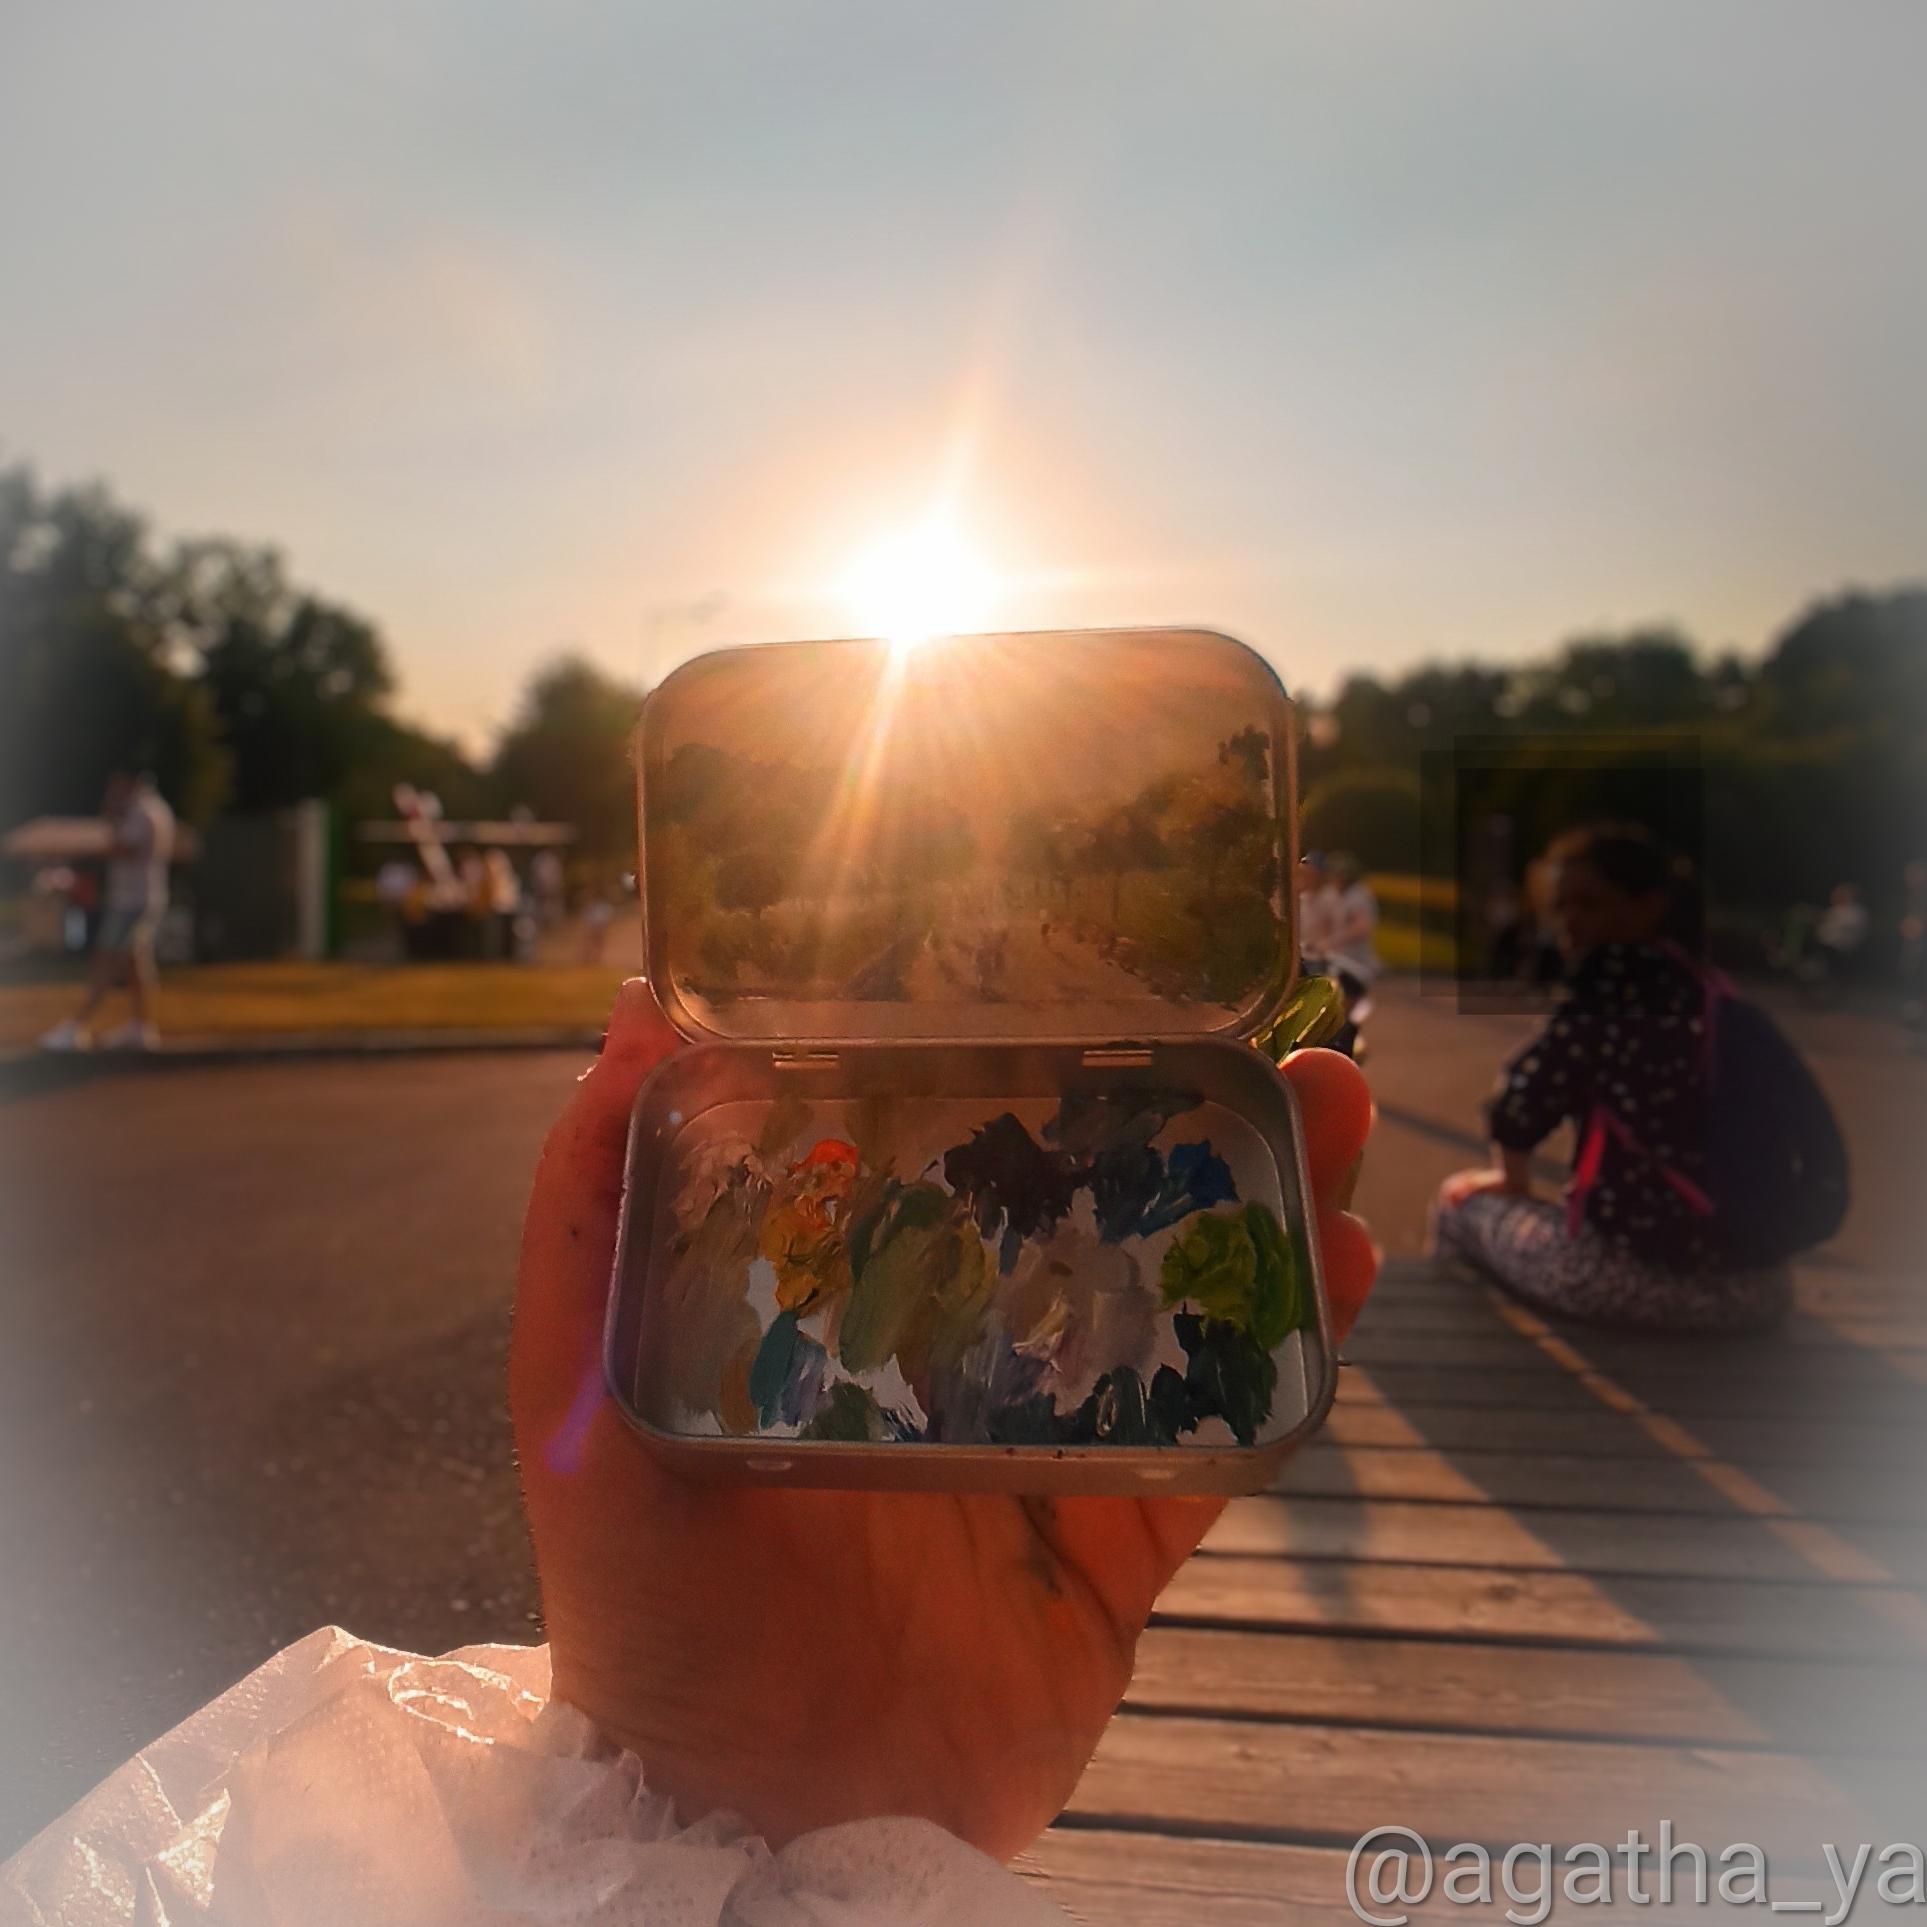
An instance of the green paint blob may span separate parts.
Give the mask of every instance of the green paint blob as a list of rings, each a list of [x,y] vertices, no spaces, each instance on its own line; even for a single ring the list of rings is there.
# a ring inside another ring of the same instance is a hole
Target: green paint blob
[[[1191,1303],[1209,1319],[1244,1330],[1268,1354],[1292,1331],[1310,1324],[1312,1307],[1297,1254],[1268,1207],[1255,1201],[1230,1214],[1201,1213],[1189,1220],[1164,1255],[1159,1286],[1166,1307]]]
[[[1252,1305],[1251,1335],[1267,1354],[1276,1348],[1290,1332],[1311,1323],[1311,1304],[1295,1249],[1286,1238],[1271,1210],[1255,1201],[1246,1206],[1242,1216],[1257,1258]]]
[[[917,1377],[934,1349],[960,1349],[976,1335],[992,1280],[986,1248],[960,1202],[934,1183],[920,1182],[906,1186],[894,1183],[876,1208],[851,1224],[850,1249],[853,1284],[839,1332],[838,1356],[846,1372],[864,1373],[899,1355],[907,1376]]]

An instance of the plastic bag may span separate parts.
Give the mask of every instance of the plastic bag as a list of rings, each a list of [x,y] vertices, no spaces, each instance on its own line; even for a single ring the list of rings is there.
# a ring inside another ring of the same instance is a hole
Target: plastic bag
[[[862,1821],[806,1835],[775,1854],[730,1815],[678,1827],[670,1800],[647,1791],[635,1756],[612,1749],[574,1709],[550,1702],[547,1649],[478,1645],[435,1660],[399,1653],[327,1628],[290,1647],[136,1757],[0,1868],[0,1921],[52,1927],[469,1927],[631,1927],[863,1927],[884,1922],[926,1927],[1061,1927],[1066,1916],[1020,1879],[929,1822],[909,1818]]]

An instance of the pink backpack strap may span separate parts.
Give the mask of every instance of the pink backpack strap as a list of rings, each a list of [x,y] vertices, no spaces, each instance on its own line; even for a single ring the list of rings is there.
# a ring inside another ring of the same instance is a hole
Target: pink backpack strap
[[[1653,1165],[1664,1180],[1693,1210],[1704,1216],[1714,1215],[1715,1203],[1703,1189],[1652,1154],[1621,1119],[1603,1103],[1594,1102],[1583,1127],[1566,1196],[1566,1235],[1576,1239],[1583,1226],[1586,1199],[1597,1183],[1609,1135],[1624,1151]],[[1714,1038],[1720,1003],[1734,993],[1728,979],[1709,966],[1701,967],[1679,944],[1669,941],[1660,947],[1695,978],[1703,992],[1700,1068],[1702,1080],[1710,1084],[1714,1058]]]
[[[1606,1120],[1609,1115],[1602,1104],[1594,1103],[1582,1131],[1566,1196],[1566,1235],[1573,1240],[1579,1236],[1583,1225],[1586,1199],[1596,1184],[1603,1159],[1607,1132]]]
[[[1640,1143],[1623,1120],[1602,1103],[1595,1102],[1585,1122],[1566,1199],[1566,1229],[1569,1239],[1578,1237],[1583,1226],[1585,1201],[1597,1182],[1609,1135],[1624,1151],[1653,1165],[1670,1187],[1698,1214],[1711,1217],[1715,1210],[1714,1201],[1701,1187],[1659,1159]]]

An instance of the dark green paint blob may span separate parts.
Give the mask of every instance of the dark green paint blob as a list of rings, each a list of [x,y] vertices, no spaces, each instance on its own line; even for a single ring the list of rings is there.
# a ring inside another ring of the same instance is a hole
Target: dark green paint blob
[[[1198,1421],[1214,1415],[1223,1419],[1241,1446],[1251,1447],[1271,1413],[1277,1382],[1277,1365],[1269,1350],[1261,1348],[1249,1332],[1236,1325],[1182,1311],[1173,1320],[1175,1332],[1188,1358],[1183,1390],[1192,1430]]]
[[[883,1411],[873,1395],[855,1383],[845,1380],[837,1383],[831,1390],[828,1400],[802,1430],[800,1437],[814,1440],[847,1442],[878,1442],[887,1437]]]

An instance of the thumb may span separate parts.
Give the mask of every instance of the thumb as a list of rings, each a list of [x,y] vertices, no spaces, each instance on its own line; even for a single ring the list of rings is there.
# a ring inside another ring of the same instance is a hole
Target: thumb
[[[663,1015],[645,979],[626,981],[618,994],[601,1054],[582,1079],[543,1147],[524,1224],[510,1361],[510,1391],[518,1427],[551,1428],[571,1406],[598,1354],[622,1197],[629,1116],[642,1081],[683,1041]]]

